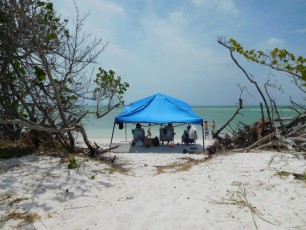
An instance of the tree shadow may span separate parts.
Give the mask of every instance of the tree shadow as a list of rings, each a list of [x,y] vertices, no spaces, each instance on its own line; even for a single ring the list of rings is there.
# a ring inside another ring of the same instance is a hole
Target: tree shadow
[[[27,226],[31,224],[24,219],[20,218],[13,219],[12,213],[23,213],[30,214],[37,213],[43,218],[59,206],[64,208],[69,206],[73,206],[76,200],[92,198],[92,205],[96,205],[95,200],[104,200],[96,194],[103,190],[113,186],[109,181],[107,177],[107,172],[102,170],[103,165],[99,162],[94,162],[89,166],[86,159],[77,159],[80,163],[80,168],[76,169],[68,169],[68,162],[63,163],[60,158],[47,156],[42,156],[30,155],[22,158],[14,158],[0,161],[0,174],[1,178],[0,185],[0,229],[7,229],[13,227]],[[100,175],[97,180],[96,175]]]

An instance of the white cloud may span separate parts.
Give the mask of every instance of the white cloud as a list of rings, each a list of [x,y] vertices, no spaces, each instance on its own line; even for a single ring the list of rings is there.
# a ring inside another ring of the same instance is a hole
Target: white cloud
[[[192,0],[192,1],[195,5],[208,7],[211,8],[215,8],[219,11],[225,13],[233,15],[238,15],[239,13],[239,11],[235,4],[233,0]]]
[[[176,1],[171,4],[166,1],[98,0],[75,0],[81,13],[91,12],[84,26],[86,33],[97,35],[110,43],[101,56],[101,66],[106,69],[112,69],[126,81],[130,83],[130,87],[126,95],[126,102],[131,101],[159,91],[180,98],[193,104],[231,104],[238,96],[236,84],[244,82],[243,74],[232,62],[226,49],[216,43],[218,35],[237,38],[251,44],[249,48],[268,49],[285,45],[284,43],[290,44],[300,50],[304,47],[302,42],[298,42],[306,32],[306,28],[294,32],[300,32],[299,36],[287,37],[282,31],[292,31],[292,27],[282,26],[280,32],[272,21],[259,20],[258,14],[262,9],[262,5],[254,2],[235,5],[239,1],[231,0],[188,0],[194,4],[188,4],[184,1]],[[72,0],[54,0],[60,7],[62,13],[69,16],[73,13]],[[275,14],[275,21],[279,26],[281,17]],[[227,92],[225,97],[216,96],[217,92]],[[305,23],[301,22],[294,28],[303,28]],[[188,88],[193,88],[188,94],[181,94]],[[285,37],[281,39],[272,34],[280,34]],[[261,75],[256,72],[251,73],[255,75]]]
[[[177,12],[171,12],[169,16],[169,18],[170,22],[176,25],[187,25],[188,23],[187,19],[186,18],[184,13],[179,11],[175,11]]]
[[[145,30],[145,35],[146,33],[144,44],[149,49],[153,48],[152,45],[158,49],[158,51],[161,46],[162,48],[160,51],[164,52],[176,50],[182,48],[184,44],[187,45],[184,40],[181,26],[183,25],[178,21],[183,21],[186,23],[184,16],[180,13],[172,13],[168,19],[164,20],[155,16],[143,18],[143,27]]]
[[[111,16],[118,15],[122,15],[125,13],[123,8],[120,6],[110,1],[96,0],[89,0],[85,1],[81,0],[75,0],[76,5],[80,13],[81,14],[85,14],[89,12],[90,16],[91,14],[99,15],[99,19],[111,15]],[[56,10],[59,11],[59,9],[63,15],[67,16],[67,15],[72,18],[75,18],[76,12],[72,2],[60,0],[53,0],[54,5]],[[96,14],[96,12],[99,12],[99,14]],[[58,7],[61,6],[63,7]]]
[[[295,30],[299,33],[306,33],[306,28],[304,28],[302,29]]]
[[[117,4],[111,1],[91,0],[87,0],[85,3],[87,7],[88,7],[91,9],[95,9],[100,11],[100,16],[103,16],[103,14],[110,15],[120,15],[124,14],[124,8],[123,8]],[[79,1],[78,5],[79,4],[80,4],[84,1]]]
[[[271,37],[273,38],[269,38],[266,42],[267,45],[270,46],[278,46],[283,44],[284,43],[283,39],[278,39],[280,38]]]

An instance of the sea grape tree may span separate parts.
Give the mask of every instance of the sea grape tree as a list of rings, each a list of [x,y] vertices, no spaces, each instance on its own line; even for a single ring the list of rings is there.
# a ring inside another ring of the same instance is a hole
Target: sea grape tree
[[[218,38],[218,43],[228,49],[231,58],[237,67],[242,71],[244,75],[257,90],[265,106],[267,118],[264,115],[262,104],[260,104],[262,109],[262,116],[256,124],[249,126],[251,127],[246,126],[241,130],[235,132],[234,136],[224,143],[231,143],[231,147],[235,146],[235,148],[243,147],[244,149],[246,143],[251,144],[246,148],[248,149],[260,146],[270,146],[276,145],[280,148],[287,146],[290,146],[296,150],[305,151],[306,147],[305,145],[306,141],[305,136],[306,110],[304,105],[299,105],[290,99],[293,106],[292,108],[297,112],[297,116],[292,118],[290,122],[283,124],[278,112],[278,108],[274,99],[273,99],[268,91],[268,86],[272,86],[268,79],[263,87],[257,82],[256,77],[248,72],[238,61],[235,54],[241,55],[249,61],[270,67],[274,70],[286,73],[286,75],[292,78],[295,85],[305,94],[306,78],[306,58],[301,56],[297,57],[285,49],[276,48],[270,51],[263,51],[254,49],[250,50],[245,49],[242,45],[232,38],[228,40],[222,37]],[[272,118],[274,113],[278,116],[277,119]],[[280,122],[280,126],[275,124],[276,120]],[[221,130],[217,130],[217,134],[221,132]]]
[[[219,39],[220,42],[229,46],[232,52],[234,52],[244,56],[246,60],[261,64],[269,67],[275,70],[284,72],[288,74],[288,76],[292,77],[299,87],[304,92],[306,92],[304,87],[300,86],[306,86],[306,58],[301,56],[296,56],[295,54],[291,53],[285,49],[275,48],[269,51],[265,51],[252,49],[250,50],[244,49],[242,45],[232,38],[227,41]]]
[[[94,151],[82,126],[82,119],[92,112],[85,109],[84,103],[97,104],[97,109],[95,113],[101,117],[123,102],[123,95],[129,85],[112,71],[110,71],[111,78],[99,78],[102,68],[98,68],[97,79],[93,79],[93,74],[97,69],[97,60],[107,45],[100,39],[92,39],[81,30],[87,15],[81,16],[76,6],[77,17],[73,22],[73,29],[67,30],[68,20],[63,20],[57,16],[52,3],[47,1],[27,0],[3,0],[0,4],[0,138],[7,138],[14,140],[19,138],[25,127],[30,127],[32,135],[38,144],[42,141],[42,135],[36,130],[45,130],[44,134],[50,137],[55,135],[69,150],[73,151],[75,146],[73,131],[81,132],[90,150]]]

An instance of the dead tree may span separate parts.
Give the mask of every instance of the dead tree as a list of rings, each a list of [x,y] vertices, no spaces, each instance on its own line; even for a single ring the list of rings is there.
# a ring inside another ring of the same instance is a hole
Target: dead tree
[[[234,48],[230,43],[222,38],[218,38],[218,43],[225,47],[229,50],[231,58],[238,68],[243,72],[246,77],[255,87],[259,93],[264,103],[268,120],[265,119],[263,105],[260,103],[261,111],[261,118],[253,124],[249,125],[244,125],[243,128],[237,130],[234,134],[221,138],[219,134],[225,127],[229,125],[230,121],[238,114],[240,108],[239,106],[233,115],[213,136],[219,140],[214,146],[216,150],[221,150],[236,149],[233,151],[249,151],[253,149],[265,149],[272,148],[281,151],[282,149],[306,152],[306,136],[305,132],[306,126],[306,109],[303,107],[293,103],[298,114],[297,116],[292,118],[292,121],[286,124],[280,116],[276,105],[270,96],[265,85],[265,89],[271,103],[271,106],[277,115],[277,119],[273,120],[271,110],[265,95],[258,84],[250,74],[238,63],[233,54],[235,51],[246,56],[252,60],[256,60],[257,56],[252,56],[255,51],[244,51],[240,45],[234,41],[236,46]],[[280,66],[274,67],[273,68],[274,62],[269,66],[274,69],[291,73],[288,69],[283,70]],[[293,73],[294,79],[302,77],[297,75],[297,71]],[[280,55],[287,54],[291,57],[289,53],[283,51]],[[260,53],[259,57],[264,54]],[[266,64],[263,60],[262,64]],[[279,126],[276,122],[280,122]],[[297,67],[298,71],[300,66]]]

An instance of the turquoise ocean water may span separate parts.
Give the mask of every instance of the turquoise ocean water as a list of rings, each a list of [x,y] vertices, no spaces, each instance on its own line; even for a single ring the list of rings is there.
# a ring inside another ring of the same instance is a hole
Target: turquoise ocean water
[[[114,110],[107,115],[99,119],[97,119],[92,115],[88,117],[85,121],[84,119],[83,124],[87,132],[89,139],[101,139],[110,140],[111,138],[114,122],[115,117],[119,115],[122,111],[124,107],[114,109]],[[191,106],[194,112],[205,120],[210,124],[214,120],[216,123],[216,129],[219,129],[233,114],[236,110],[237,107],[233,106]],[[231,128],[236,128],[239,121],[249,125],[253,123],[261,118],[261,112],[259,106],[245,106],[231,123]],[[119,131],[118,125],[115,125],[114,135],[113,140],[128,141],[132,139],[131,129],[135,127],[135,124],[126,124],[125,128]],[[290,117],[296,115],[292,111],[282,106],[279,110],[280,115],[284,117]],[[175,132],[180,136],[183,132],[187,125],[178,124],[174,124]],[[152,126],[152,136],[159,136],[159,131],[160,125],[155,125],[157,126]],[[197,125],[196,127],[198,132],[198,135],[201,136],[201,126]],[[146,131],[147,124],[142,124]]]

